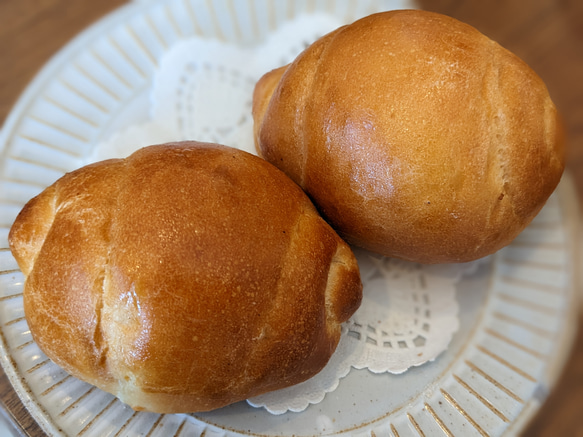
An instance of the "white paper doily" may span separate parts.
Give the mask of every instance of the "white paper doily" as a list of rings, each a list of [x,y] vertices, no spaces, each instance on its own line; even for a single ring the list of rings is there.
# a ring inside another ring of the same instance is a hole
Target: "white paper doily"
[[[257,81],[264,73],[293,61],[300,52],[319,37],[343,24],[339,19],[329,14],[316,13],[302,16],[287,22],[271,34],[266,42],[258,46],[250,47],[231,45],[214,39],[194,38],[179,41],[168,50],[153,73],[153,86],[149,95],[149,120],[138,125],[125,126],[97,146],[89,158],[91,162],[114,157],[125,157],[140,147],[163,142],[191,139],[206,142],[214,142],[238,148],[255,154],[253,139],[253,123],[251,111],[253,89]]]
[[[170,48],[155,71],[151,96],[150,121],[126,127],[96,148],[92,160],[126,156],[138,147],[161,142],[190,139],[220,143],[255,153],[251,111],[253,90],[256,82],[265,72],[291,62],[307,46],[320,36],[340,26],[342,22],[329,15],[313,14],[299,17],[287,23],[271,35],[264,44],[249,48],[198,38],[184,40]],[[248,401],[252,406],[263,407],[275,414],[303,411],[310,404],[321,402],[326,394],[335,390],[340,380],[348,374],[351,368],[367,369],[375,373],[391,372],[397,374],[432,360],[445,350],[459,325],[457,317],[458,305],[455,298],[456,284],[469,265],[426,266],[380,257],[359,249],[357,253],[364,288],[362,306],[344,327],[341,341],[333,357],[322,372],[302,384],[253,398]]]

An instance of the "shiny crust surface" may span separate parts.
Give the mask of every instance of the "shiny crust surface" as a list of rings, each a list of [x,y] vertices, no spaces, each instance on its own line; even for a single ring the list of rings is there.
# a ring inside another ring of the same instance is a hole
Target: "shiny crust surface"
[[[422,11],[393,11],[372,15],[326,35],[309,47],[290,65],[266,74],[256,85],[254,97],[255,140],[258,152],[302,186],[328,221],[349,242],[386,255],[424,263],[465,262],[491,254],[512,241],[536,215],[559,182],[564,166],[562,131],[557,112],[541,79],[520,59],[467,24],[439,14]]]
[[[50,358],[74,375],[112,393],[136,409],[165,413],[206,411],[302,381],[317,373],[327,362],[339,341],[340,327],[360,305],[362,287],[354,254],[322,218],[302,190],[274,166],[248,153],[218,145],[188,142],[146,147],[123,160],[102,161],[67,174],[25,206],[12,227],[9,238],[11,249],[26,276],[24,295],[25,314],[35,341]]]

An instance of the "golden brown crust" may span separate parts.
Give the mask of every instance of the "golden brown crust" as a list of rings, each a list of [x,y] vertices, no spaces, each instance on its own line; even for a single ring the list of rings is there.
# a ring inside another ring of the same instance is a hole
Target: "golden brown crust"
[[[64,176],[27,205],[11,229],[10,246],[20,264],[30,266],[24,293],[25,313],[35,340],[50,358],[74,375],[112,393],[134,408],[166,413],[204,411],[303,381],[324,367],[339,340],[340,326],[359,306],[362,286],[352,251],[320,217],[306,195],[282,173],[264,161],[247,153],[221,146],[191,142],[147,147],[122,160],[97,163]]]
[[[443,15],[421,11],[394,11],[369,16],[323,37],[288,66],[269,74],[257,84],[254,96],[261,103],[254,106],[256,146],[262,156],[280,168],[305,189],[325,217],[345,240],[383,254],[426,263],[469,261],[492,253],[510,242],[532,220],[557,185],[564,167],[562,138],[556,110],[541,79],[524,62],[470,26]]]

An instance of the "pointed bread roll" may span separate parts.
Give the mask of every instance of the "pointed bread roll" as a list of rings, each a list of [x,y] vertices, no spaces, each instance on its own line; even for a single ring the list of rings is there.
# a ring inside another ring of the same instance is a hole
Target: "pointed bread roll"
[[[341,326],[360,305],[362,287],[354,254],[321,217],[301,189],[271,164],[246,152],[212,144],[185,142],[143,148],[125,159],[99,162],[65,175],[24,207],[10,231],[10,247],[26,278],[23,297],[26,318],[35,341],[49,357],[73,375],[115,395],[135,409],[166,413],[206,411],[306,380],[323,368],[339,342]]]
[[[284,171],[308,193],[322,214],[346,241],[389,256],[425,263],[463,262],[483,257],[510,243],[533,219],[558,184],[564,167],[562,135],[556,110],[543,82],[523,61],[470,26],[443,15],[423,11],[409,10],[375,14],[336,30],[316,41],[289,65],[266,74],[256,85],[253,104],[256,148],[263,157]]]

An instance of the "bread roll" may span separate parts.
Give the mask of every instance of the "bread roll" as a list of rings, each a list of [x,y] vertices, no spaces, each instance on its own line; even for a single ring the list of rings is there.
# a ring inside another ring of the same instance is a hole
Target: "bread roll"
[[[556,110],[543,82],[523,61],[467,24],[436,13],[407,10],[371,15],[322,37],[298,56],[294,63],[266,74],[256,85],[253,104],[256,146],[261,155],[284,171],[309,194],[321,213],[348,242],[388,256],[424,263],[464,262],[493,253],[512,241],[537,214],[560,180],[564,165],[562,136]]]
[[[24,311],[34,339],[49,358],[73,375],[115,395],[136,410],[170,413],[205,411],[306,380],[324,367],[339,341],[341,326],[359,306],[362,288],[354,254],[321,217],[301,189],[271,164],[246,152],[217,145],[187,142],[147,147],[125,159],[100,162],[67,174],[23,207],[9,234],[10,247],[26,278],[24,290]]]

